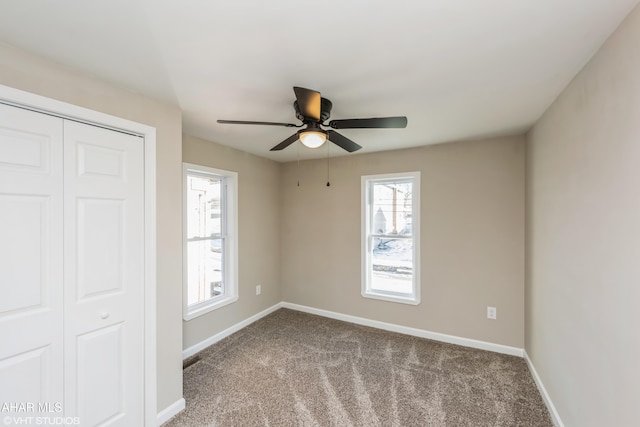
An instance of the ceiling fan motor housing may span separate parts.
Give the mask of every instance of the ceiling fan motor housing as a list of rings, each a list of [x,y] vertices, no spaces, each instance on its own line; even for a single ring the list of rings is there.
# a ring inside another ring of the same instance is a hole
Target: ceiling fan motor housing
[[[325,98],[321,98],[321,111],[319,123],[323,123],[329,119],[332,107],[332,102]],[[297,118],[304,123],[308,123],[310,120],[315,122],[315,120],[304,116],[300,111],[297,99],[293,104]]]

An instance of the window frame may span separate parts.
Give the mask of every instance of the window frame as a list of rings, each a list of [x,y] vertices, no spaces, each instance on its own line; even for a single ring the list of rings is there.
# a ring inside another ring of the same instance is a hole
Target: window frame
[[[361,176],[361,289],[362,297],[413,305],[419,305],[421,300],[420,292],[421,288],[420,275],[420,171],[379,174]],[[412,238],[412,292],[408,293],[376,290],[371,288],[371,276],[372,270],[371,249],[373,238],[371,230],[374,219],[372,193],[374,183],[391,182],[411,179],[412,185]]]
[[[239,297],[238,292],[238,213],[237,205],[238,197],[238,174],[235,172],[199,165],[184,162],[182,175],[183,203],[182,209],[183,219],[183,319],[187,321],[237,301]],[[221,233],[223,244],[223,273],[224,293],[213,298],[192,305],[188,305],[188,292],[189,288],[188,277],[188,218],[187,209],[188,195],[187,180],[189,175],[209,176],[223,179],[224,183],[221,197],[223,229]]]

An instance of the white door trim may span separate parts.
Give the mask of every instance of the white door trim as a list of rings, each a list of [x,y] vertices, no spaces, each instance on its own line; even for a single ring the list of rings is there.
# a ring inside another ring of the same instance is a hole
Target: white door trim
[[[144,278],[144,358],[145,362],[144,373],[144,400],[145,426],[155,426],[157,422],[156,333],[156,128],[74,105],[5,86],[0,85],[0,102],[25,108],[69,119],[136,134],[144,137],[144,155],[145,167],[144,176],[145,206],[144,210],[145,228],[144,249],[145,253]]]

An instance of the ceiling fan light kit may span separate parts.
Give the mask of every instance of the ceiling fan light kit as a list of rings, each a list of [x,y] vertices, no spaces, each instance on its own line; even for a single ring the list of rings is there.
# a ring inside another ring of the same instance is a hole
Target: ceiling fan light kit
[[[326,134],[322,131],[300,131],[299,138],[302,144],[309,148],[318,148],[324,144],[327,138]]]
[[[333,129],[378,128],[406,128],[408,119],[404,116],[377,118],[333,120],[327,123],[332,107],[331,101],[321,97],[320,92],[300,87],[293,87],[296,99],[293,104],[296,116],[303,124],[298,125],[290,123],[253,121],[221,120],[216,121],[222,124],[240,124],[263,125],[290,127],[306,127],[273,147],[270,151],[277,151],[282,150],[298,140],[302,142],[306,147],[317,148],[321,146],[328,140],[349,152],[357,151],[362,147],[343,135],[333,130],[324,130],[321,126],[329,127]]]

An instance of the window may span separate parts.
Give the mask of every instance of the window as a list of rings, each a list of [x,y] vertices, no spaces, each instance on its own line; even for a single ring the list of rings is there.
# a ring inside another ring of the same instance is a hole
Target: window
[[[237,281],[237,173],[184,163],[183,168],[184,195],[183,200],[184,217],[183,234],[184,241],[183,316],[186,321],[212,310],[238,300]]]
[[[362,176],[362,296],[410,304],[420,304],[419,259],[419,214],[420,172]]]

